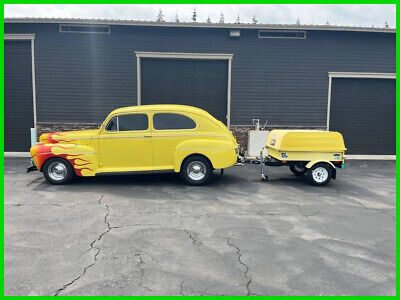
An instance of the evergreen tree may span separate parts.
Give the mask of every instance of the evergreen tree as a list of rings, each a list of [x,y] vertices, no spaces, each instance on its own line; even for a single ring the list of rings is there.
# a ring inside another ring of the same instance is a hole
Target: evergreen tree
[[[192,22],[197,22],[197,15],[196,8],[194,8],[192,18]]]
[[[389,28],[389,25],[387,21],[385,21],[385,25],[384,26],[385,28]]]
[[[240,17],[239,13],[238,13],[235,24],[240,24]]]
[[[222,11],[220,15],[219,23],[222,23],[220,24],[224,23],[224,15]]]
[[[176,13],[175,20],[176,23],[179,23],[180,22],[177,11]]]
[[[156,21],[157,22],[165,22],[164,20],[164,16],[161,9],[160,8],[157,16]]]
[[[211,21],[209,14],[206,21],[206,23],[209,23],[210,25]]]
[[[253,14],[252,24],[253,22],[253,24],[257,24],[257,20],[255,14]]]

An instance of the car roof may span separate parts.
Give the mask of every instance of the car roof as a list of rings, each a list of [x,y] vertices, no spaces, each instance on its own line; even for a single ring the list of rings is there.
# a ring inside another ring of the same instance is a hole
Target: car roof
[[[210,117],[210,114],[206,111],[197,107],[182,105],[164,104],[161,104],[157,105],[143,105],[124,107],[116,109],[112,112],[112,114],[119,113],[140,112],[157,111],[171,111],[184,112],[193,113],[204,116]]]

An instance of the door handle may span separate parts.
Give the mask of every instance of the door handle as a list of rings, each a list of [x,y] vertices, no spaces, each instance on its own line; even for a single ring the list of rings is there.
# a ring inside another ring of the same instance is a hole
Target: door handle
[[[148,135],[143,136],[146,138],[150,138],[152,136]]]

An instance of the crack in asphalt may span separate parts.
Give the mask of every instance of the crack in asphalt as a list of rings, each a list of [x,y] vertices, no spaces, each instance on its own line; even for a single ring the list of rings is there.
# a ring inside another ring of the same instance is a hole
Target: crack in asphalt
[[[200,250],[199,246],[202,244],[198,241],[197,234],[197,233],[193,231],[190,231],[186,229],[184,229],[184,231],[192,241],[192,244],[197,247],[198,251],[200,251]]]
[[[145,263],[142,256],[142,253],[135,253],[135,256],[139,258],[139,262],[137,265],[137,266],[139,269],[139,286],[149,291],[150,292],[154,292],[153,290],[143,284],[144,276],[145,272],[144,265],[145,267]]]
[[[395,221],[396,221],[396,217],[389,214],[387,213],[391,210],[394,210],[395,212],[395,209],[384,209],[372,208],[368,206],[360,201],[356,199],[355,198],[355,197],[338,194],[336,195],[338,195],[346,198],[351,200],[355,202],[365,209],[367,210],[374,211],[381,213],[389,217],[390,217]]]
[[[67,207],[62,205],[54,203],[42,203],[44,204],[38,203],[33,204],[27,203],[15,203],[17,204],[4,203],[4,206],[20,207],[23,206],[52,206],[63,207]],[[67,205],[70,206],[75,206],[73,205]]]
[[[183,286],[184,282],[183,280],[180,285],[180,289],[179,294],[182,296],[187,296],[183,293],[184,287]]]
[[[83,269],[82,273],[78,276],[69,282],[63,285],[62,287],[57,290],[54,296],[59,296],[59,294],[65,290],[70,286],[76,282],[85,275],[88,269],[95,265],[96,261],[97,263],[97,258],[100,253],[101,249],[100,248],[95,246],[95,244],[101,240],[108,232],[114,228],[110,224],[108,220],[109,214],[110,214],[109,205],[106,204],[102,202],[104,195],[101,195],[98,201],[98,203],[106,208],[106,213],[103,219],[104,224],[108,225],[106,231],[102,232],[97,238],[90,243],[90,248],[84,252],[87,252],[93,249],[96,249],[96,252],[93,257],[94,261]]]
[[[184,217],[185,216],[175,211],[170,212],[177,215],[180,217]]]
[[[304,213],[302,208],[301,207],[299,203],[296,203],[296,205],[300,214],[300,215],[304,216],[308,221],[310,216],[311,217],[319,214],[321,213],[319,211],[309,214]]]
[[[244,270],[243,275],[247,281],[246,286],[247,292],[247,296],[256,295],[250,291],[250,286],[252,282],[252,277],[248,275],[249,269],[249,268],[242,260],[242,258],[241,249],[237,246],[231,242],[231,237],[229,237],[228,236],[227,241],[228,246],[235,248],[238,262],[245,268],[245,272]]]
[[[208,290],[208,288],[203,289],[205,290],[199,291],[198,291],[192,288],[183,286],[185,281],[182,281],[180,285],[180,288],[179,295],[184,296],[231,296],[233,295],[225,294],[212,294],[207,292]],[[189,290],[193,293],[192,294],[184,293],[184,290]]]

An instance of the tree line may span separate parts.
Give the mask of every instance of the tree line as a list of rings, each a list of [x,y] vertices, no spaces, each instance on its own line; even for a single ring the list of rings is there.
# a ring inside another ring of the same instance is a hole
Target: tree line
[[[159,9],[159,11],[156,17],[156,22],[165,22],[164,14],[163,13],[161,9]],[[192,22],[197,22],[198,16],[196,9],[194,9],[192,14],[191,21]],[[219,23],[225,23],[225,18],[223,12],[221,12],[220,15],[218,22]],[[240,18],[240,14],[238,13],[235,23],[235,24],[239,24],[241,23]],[[178,14],[177,12],[175,16],[174,22],[179,23],[180,21]],[[257,20],[255,14],[253,16],[252,22],[253,24],[257,24]],[[206,21],[206,23],[212,23],[210,16],[208,14]]]
[[[165,22],[164,15],[161,9],[159,9],[159,11],[156,17],[156,22],[161,22],[159,23]],[[196,9],[196,8],[194,8],[191,19],[191,22],[197,23],[198,15]],[[221,24],[225,23],[225,18],[223,13],[221,10],[219,19],[217,23]],[[235,22],[235,24],[241,24],[240,15],[238,12]],[[254,13],[252,19],[252,24],[257,24],[258,22]],[[174,20],[174,22],[179,23],[180,21],[177,11]],[[206,23],[213,23],[211,20],[210,16],[208,14],[206,21]],[[295,23],[296,25],[300,25],[301,23],[299,18],[298,17]],[[390,28],[390,27],[387,21],[384,24],[384,28]],[[325,25],[329,26],[331,25],[329,21],[328,19]]]

